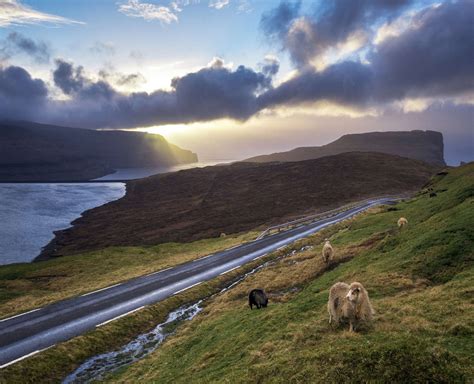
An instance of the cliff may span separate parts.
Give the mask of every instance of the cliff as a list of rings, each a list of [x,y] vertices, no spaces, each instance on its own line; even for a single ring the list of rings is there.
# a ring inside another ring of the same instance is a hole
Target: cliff
[[[374,132],[358,134],[351,134],[345,135],[333,142],[326,145],[315,147],[302,147],[294,149],[290,151],[258,156],[250,158],[244,161],[253,162],[287,162],[314,159],[346,152],[360,151],[365,152],[380,152],[423,161],[436,166],[445,166],[443,154],[444,147],[442,134],[434,131],[427,131],[415,130],[413,131],[381,132]]]
[[[35,181],[88,180],[99,177],[112,172],[118,168],[163,166],[197,162],[197,155],[188,150],[182,149],[168,142],[160,135],[137,132],[119,131],[102,131],[46,125],[28,122],[8,122],[0,124],[0,181]]]

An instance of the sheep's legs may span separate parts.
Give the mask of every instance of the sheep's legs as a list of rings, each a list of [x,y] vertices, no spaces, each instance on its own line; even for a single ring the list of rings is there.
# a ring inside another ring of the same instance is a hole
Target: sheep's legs
[[[354,332],[354,327],[352,321],[350,321],[350,326],[349,330],[350,332]]]
[[[329,314],[329,324],[333,323],[332,322],[332,316],[333,315]]]

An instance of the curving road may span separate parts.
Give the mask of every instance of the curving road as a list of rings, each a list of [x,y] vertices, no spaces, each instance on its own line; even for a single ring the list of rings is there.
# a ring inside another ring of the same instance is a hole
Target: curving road
[[[331,225],[353,216],[375,205],[394,203],[393,198],[382,198],[367,202],[331,217],[219,252],[193,261],[137,278],[115,285],[56,303],[5,319],[0,320],[0,369],[38,353],[58,343],[72,338],[109,322],[137,311],[146,306],[157,302],[235,269],[258,258]]]

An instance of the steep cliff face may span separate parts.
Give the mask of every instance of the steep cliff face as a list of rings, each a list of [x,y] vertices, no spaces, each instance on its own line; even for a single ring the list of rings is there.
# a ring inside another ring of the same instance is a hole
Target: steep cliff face
[[[367,152],[377,152],[401,156],[418,160],[424,161],[430,164],[443,166],[445,163],[443,153],[444,149],[442,133],[432,131],[426,131],[417,130],[413,131],[389,132],[374,132],[359,134],[351,134],[345,135],[333,142],[323,146],[315,147],[305,147],[297,148],[291,151],[253,157],[245,160],[251,162],[272,162],[276,161],[283,162],[307,160],[348,152],[358,151]]]
[[[159,135],[136,132],[118,131],[100,131],[54,126],[25,122],[0,124],[0,180],[86,180],[104,175],[111,172],[117,168],[163,166],[197,162],[197,155],[190,151],[182,149],[166,141],[163,137]]]

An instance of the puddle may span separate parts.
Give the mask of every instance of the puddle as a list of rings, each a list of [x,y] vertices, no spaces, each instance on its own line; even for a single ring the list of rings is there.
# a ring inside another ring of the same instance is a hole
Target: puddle
[[[166,338],[174,333],[181,322],[191,320],[202,310],[201,304],[206,300],[215,296],[223,293],[237,285],[251,275],[263,268],[275,263],[280,259],[290,255],[288,254],[264,263],[253,269],[237,279],[217,293],[214,294],[191,305],[181,307],[169,314],[166,321],[158,325],[152,330],[139,336],[118,350],[95,356],[87,360],[72,373],[65,378],[62,383],[65,384],[90,383],[102,379],[106,375],[143,358],[158,348],[159,346]]]

